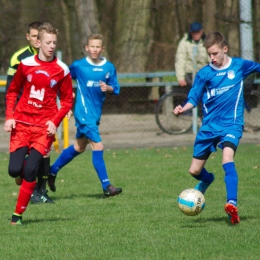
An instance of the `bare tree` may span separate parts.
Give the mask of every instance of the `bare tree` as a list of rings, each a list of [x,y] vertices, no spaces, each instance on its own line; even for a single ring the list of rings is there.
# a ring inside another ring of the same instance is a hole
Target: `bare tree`
[[[96,1],[94,0],[75,0],[75,8],[77,16],[78,28],[80,35],[80,42],[82,47],[86,45],[86,41],[88,36],[93,33],[98,33],[99,31],[99,25],[97,21],[97,14]]]
[[[204,30],[204,31],[206,34],[210,32],[210,31],[214,31],[217,29],[216,26],[216,21],[215,17],[216,9],[216,1],[214,0],[206,0],[202,7],[202,16],[203,20],[202,22]]]
[[[152,37],[148,37],[150,36],[148,32],[150,31],[149,25],[151,10],[151,0],[133,0],[129,1],[125,0],[123,1],[117,1],[116,9],[117,21],[116,28],[115,28],[117,37],[115,45],[116,51],[116,65],[119,71],[144,71],[147,62],[149,50],[150,50]]]

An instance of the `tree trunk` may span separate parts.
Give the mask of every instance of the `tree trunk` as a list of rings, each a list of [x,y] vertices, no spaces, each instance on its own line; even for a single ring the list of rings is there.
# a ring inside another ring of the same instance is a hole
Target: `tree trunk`
[[[84,48],[87,42],[87,37],[93,33],[98,33],[99,31],[99,26],[97,21],[96,4],[95,0],[75,0],[75,8],[77,16],[78,26],[80,35],[80,39],[81,47],[84,51]]]
[[[66,46],[67,44],[65,55],[67,60],[71,61],[72,59],[72,51],[71,34],[71,22],[72,22],[70,18],[70,14],[68,6],[65,1],[66,0],[61,0],[61,7],[63,20],[65,27],[65,32]]]
[[[203,5],[202,8],[202,17],[203,21],[202,22],[205,34],[209,33],[209,32],[217,30],[215,15],[216,9],[216,1],[214,0],[206,0]]]
[[[225,36],[227,37],[229,44],[229,55],[232,56],[240,56],[240,49],[239,24],[239,1],[235,0],[227,0],[226,3],[226,7],[224,13],[226,18],[227,23],[226,34]]]
[[[130,1],[124,0],[120,1],[117,1],[116,9],[117,21],[116,28],[116,32],[117,40],[115,44],[116,58],[116,66],[118,71],[131,72],[140,72],[144,71],[147,62],[148,56],[149,51],[151,46],[152,32],[149,27],[150,16],[151,12],[150,13],[151,0],[132,0]]]

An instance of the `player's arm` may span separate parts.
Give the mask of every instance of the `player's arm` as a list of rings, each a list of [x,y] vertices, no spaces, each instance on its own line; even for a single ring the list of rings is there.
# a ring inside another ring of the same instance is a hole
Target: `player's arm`
[[[173,112],[177,115],[189,110],[197,106],[200,100],[204,90],[206,83],[206,78],[203,76],[207,73],[204,72],[205,68],[202,68],[196,75],[194,82],[191,89],[190,90],[188,95],[187,102],[183,107],[180,105],[176,106]]]
[[[9,67],[7,73],[7,79],[5,91],[5,96],[6,94],[7,93],[11,83],[20,63],[20,60],[18,58],[18,54],[16,53],[11,57]]]
[[[114,92],[114,88],[111,86],[100,80],[99,83],[100,83],[100,87],[102,92],[106,92],[113,93]]]
[[[7,93],[10,86],[11,82],[12,81],[14,76],[8,75],[7,76],[6,84],[5,91],[5,97]]]
[[[110,75],[108,81],[106,83],[101,81],[100,82],[100,86],[102,91],[106,91],[114,95],[118,95],[120,91],[120,86],[118,82],[116,70],[113,64],[111,64],[112,68],[111,66]]]
[[[45,125],[47,125],[47,135],[51,135],[50,136],[55,134],[57,130],[57,128],[55,124],[50,120],[48,120]]]
[[[5,121],[4,127],[4,131],[9,132],[11,132],[12,129],[15,129],[15,120],[13,119],[9,119]]]
[[[10,132],[14,127],[15,129],[15,120],[13,116],[13,113],[17,98],[17,97],[19,94],[23,85],[24,79],[24,77],[22,71],[22,65],[20,65],[8,88],[6,95],[6,108],[5,112],[6,116],[6,120],[4,125],[4,129],[6,132]]]
[[[10,85],[6,94],[6,120],[11,119],[13,119],[13,112],[16,102],[18,95],[19,95],[22,88],[23,84],[25,80],[23,73],[23,66],[21,63],[18,67],[17,72],[16,72],[14,77],[10,84]]]
[[[72,82],[70,73],[68,73],[63,79],[60,83],[59,93],[60,103],[60,108],[58,112],[55,116],[52,121],[56,127],[58,127],[62,121],[63,119],[72,108],[73,104],[73,93]]]
[[[183,107],[180,105],[176,106],[173,111],[174,113],[174,114],[178,115],[184,113],[184,112],[189,110],[193,108],[195,106],[191,103],[186,103]]]

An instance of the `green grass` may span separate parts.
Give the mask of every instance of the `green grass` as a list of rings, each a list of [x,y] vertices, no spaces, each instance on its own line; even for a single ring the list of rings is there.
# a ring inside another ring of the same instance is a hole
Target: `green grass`
[[[205,195],[206,201],[206,207],[200,215],[193,217],[186,216],[179,211],[176,201],[178,194],[185,188],[193,187],[196,183],[195,179],[189,176],[188,171],[192,155],[192,147],[105,150],[105,159],[110,178],[113,184],[123,188],[123,193],[113,198],[103,199],[99,182],[91,162],[91,151],[85,152],[60,171],[57,181],[57,192],[49,194],[55,202],[54,204],[30,204],[23,216],[23,226],[10,226],[10,218],[15,206],[17,195],[17,187],[7,173],[8,159],[8,154],[0,153],[1,162],[0,189],[1,202],[0,221],[1,230],[0,241],[0,259],[8,260],[21,259],[90,259],[96,260],[107,259],[112,260],[127,259],[131,260],[152,259],[164,260],[171,259],[211,259],[215,260],[236,259],[259,259],[260,251],[259,243],[260,233],[260,189],[260,168],[260,147],[256,145],[240,145],[236,155],[236,165],[239,175],[239,208],[241,223],[235,226],[231,226],[223,209],[226,193],[223,179],[224,175],[221,163],[221,150],[211,155],[207,164],[207,169],[215,173],[215,181]],[[50,156],[53,162],[58,155],[54,153]]]

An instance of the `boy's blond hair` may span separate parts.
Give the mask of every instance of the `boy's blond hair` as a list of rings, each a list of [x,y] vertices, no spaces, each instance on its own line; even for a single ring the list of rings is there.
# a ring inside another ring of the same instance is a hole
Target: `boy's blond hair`
[[[92,35],[88,36],[87,41],[87,45],[88,45],[90,40],[101,40],[102,42],[102,46],[104,46],[104,39],[103,35],[99,34],[90,34]]]
[[[43,23],[38,29],[38,39],[40,39],[43,34],[44,33],[53,34],[57,35],[58,33],[58,29],[56,29],[49,23]]]

